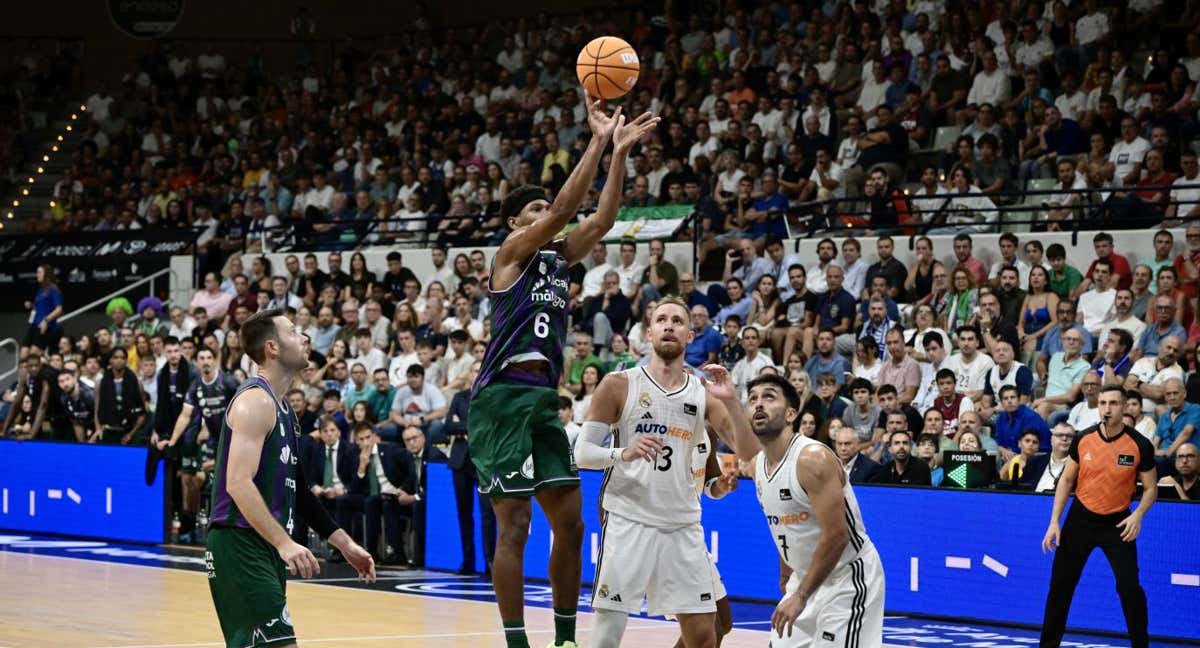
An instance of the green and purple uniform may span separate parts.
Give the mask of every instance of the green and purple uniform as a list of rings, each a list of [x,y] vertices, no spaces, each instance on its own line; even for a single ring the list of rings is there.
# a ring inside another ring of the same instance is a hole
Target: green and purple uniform
[[[190,384],[185,395],[184,403],[193,407],[191,418],[181,440],[180,459],[180,471],[186,473],[197,473],[202,465],[202,449],[197,442],[201,423],[209,430],[209,438],[206,443],[211,449],[216,448],[223,421],[223,417],[229,403],[237,392],[239,385],[235,378],[219,371],[211,383],[205,382],[202,375],[198,375]]]
[[[542,487],[578,485],[578,475],[565,432],[557,416],[558,400],[556,388],[563,370],[563,350],[569,301],[568,261],[560,251],[558,240],[552,246],[535,252],[514,284],[504,291],[491,290],[492,339],[481,362],[481,369],[472,388],[471,414],[468,420],[468,445],[478,476],[480,492],[495,497],[529,497]],[[530,361],[544,361],[549,371],[530,374],[511,365]]]
[[[219,430],[219,443],[216,455],[212,512],[205,556],[210,588],[219,621],[228,647],[237,648],[278,645],[295,642],[295,635],[285,597],[287,570],[276,549],[252,528],[227,490],[227,474],[230,443],[233,432],[226,418],[222,417]],[[265,438],[253,482],[273,518],[290,534],[294,528],[299,432],[296,416],[286,401],[279,401],[264,378],[254,376],[239,387],[233,398],[250,389],[263,389],[275,403],[275,425],[271,433]]]

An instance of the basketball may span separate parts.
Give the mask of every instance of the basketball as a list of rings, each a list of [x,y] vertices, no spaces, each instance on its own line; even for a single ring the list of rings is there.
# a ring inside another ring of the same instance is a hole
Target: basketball
[[[640,69],[638,57],[631,45],[621,38],[610,36],[596,38],[588,43],[579,54],[577,61],[577,75],[579,80],[589,94],[604,99],[614,99],[623,96],[633,88],[637,81]]]

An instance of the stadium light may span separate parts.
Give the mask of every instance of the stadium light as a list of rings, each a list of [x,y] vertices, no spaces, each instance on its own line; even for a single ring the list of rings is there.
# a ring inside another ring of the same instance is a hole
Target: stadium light
[[[40,174],[44,173],[44,167],[39,166],[37,169],[37,173]]]
[[[78,119],[78,115],[75,113],[74,112],[71,116],[71,120],[76,120]]]
[[[59,141],[60,142],[64,140],[63,134],[62,136],[61,134],[57,136],[57,141]]]
[[[35,182],[35,180],[33,177],[29,177],[27,182],[31,184]]]
[[[43,158],[43,162],[48,162],[50,158],[49,155],[44,155]]]
[[[49,202],[49,207],[54,208],[56,207],[56,201],[52,200],[50,201]]]
[[[85,112],[87,109],[86,105],[85,104],[81,104],[80,106],[80,110],[81,112]]]
[[[24,189],[24,187],[21,191],[22,195],[27,196],[29,195],[29,193],[28,189]]]
[[[7,216],[9,219],[13,218],[13,212],[9,211],[11,212],[7,212]]]
[[[13,207],[17,207],[20,205],[19,200],[13,200]]]
[[[72,131],[72,126],[69,124],[68,124],[65,129],[65,130],[69,132]]]
[[[4,225],[3,223],[0,223],[0,229],[3,229]]]

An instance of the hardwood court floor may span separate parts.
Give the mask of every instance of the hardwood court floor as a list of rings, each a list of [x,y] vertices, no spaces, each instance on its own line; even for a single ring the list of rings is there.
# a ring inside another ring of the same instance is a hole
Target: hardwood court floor
[[[224,645],[212,605],[205,573],[199,572],[0,551],[0,648],[219,648]],[[351,588],[289,581],[288,601],[301,646],[315,645],[335,648],[397,646],[447,647],[456,646],[503,647],[495,605],[488,602],[431,597],[395,592]],[[636,618],[630,621],[623,645],[635,648],[672,646],[677,635],[675,623]],[[532,646],[539,648],[553,639],[552,611],[528,606],[526,614]],[[766,632],[738,628],[722,644],[730,648],[763,647],[767,642]],[[578,635],[586,647],[593,615],[581,612]]]

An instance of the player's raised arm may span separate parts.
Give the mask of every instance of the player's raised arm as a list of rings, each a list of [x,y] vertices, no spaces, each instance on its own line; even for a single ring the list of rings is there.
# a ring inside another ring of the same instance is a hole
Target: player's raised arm
[[[552,241],[558,234],[575,216],[581,203],[593,181],[602,155],[612,137],[620,115],[620,107],[610,117],[604,113],[599,100],[592,100],[588,106],[588,122],[592,136],[582,157],[548,208],[549,214],[536,219],[526,227],[517,228],[511,221],[519,215],[524,206],[538,197],[544,198],[544,191],[537,197],[538,187],[527,187],[531,192],[521,204],[514,205],[515,209],[502,213],[511,232],[505,239],[496,254],[495,263],[499,266],[523,266],[532,254]]]
[[[611,426],[619,421],[628,388],[628,379],[624,374],[617,372],[604,376],[594,393],[574,451],[577,465],[582,468],[599,469],[607,468],[615,464],[633,461],[638,459],[655,460],[663,442],[656,436],[640,435],[629,441],[627,446],[619,447],[615,438],[610,448],[602,444],[610,433]]]
[[[659,119],[646,112],[627,124],[623,116],[619,116],[620,108],[614,116],[618,121],[612,136],[614,146],[607,178],[599,200],[597,211],[588,217],[567,235],[564,254],[571,264],[581,261],[591,250],[612,228],[623,199],[623,189],[628,155],[633,146],[643,137],[657,126]]]
[[[270,512],[253,480],[257,472],[264,442],[274,429],[276,422],[276,407],[272,398],[263,389],[248,389],[237,396],[231,404],[227,416],[229,431],[228,463],[226,469],[226,489],[241,513],[259,535],[273,546],[287,565],[289,572],[307,578],[319,572],[320,568],[316,559],[308,549],[295,543]]]
[[[802,449],[797,456],[795,468],[797,479],[809,497],[815,521],[820,531],[810,567],[793,595],[783,600],[776,609],[772,619],[773,627],[782,635],[790,636],[792,624],[803,610],[809,598],[824,582],[837,565],[849,541],[849,529],[844,519],[847,514],[846,501],[843,491],[845,475],[841,466],[834,454],[822,446],[812,445]]]
[[[723,365],[709,364],[701,369],[710,375],[704,382],[707,392],[706,417],[722,440],[732,449],[739,460],[749,462],[762,450],[761,445],[751,429],[744,409],[736,394],[729,372]]]

